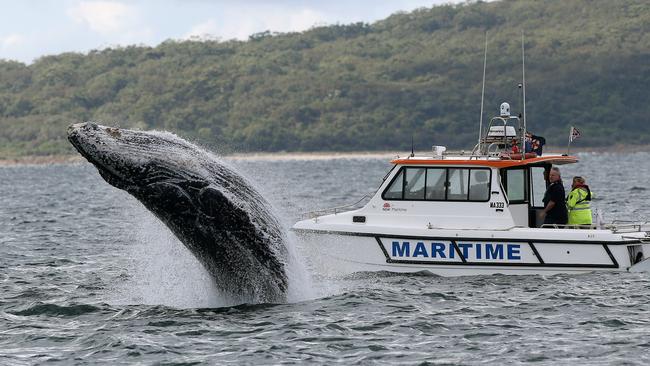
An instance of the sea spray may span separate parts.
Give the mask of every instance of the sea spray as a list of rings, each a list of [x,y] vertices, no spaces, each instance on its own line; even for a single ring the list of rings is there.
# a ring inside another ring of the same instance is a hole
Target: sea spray
[[[111,302],[122,304],[164,305],[179,308],[201,308],[230,306],[240,302],[219,292],[210,275],[198,261],[183,245],[167,227],[138,202],[125,195],[124,216],[134,218],[128,231],[123,232],[125,242],[130,243],[125,249],[124,255],[127,259],[128,272],[124,277],[124,282],[114,285]]]

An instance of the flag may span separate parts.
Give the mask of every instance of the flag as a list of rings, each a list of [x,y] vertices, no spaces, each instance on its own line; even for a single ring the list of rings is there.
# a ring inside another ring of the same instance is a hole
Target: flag
[[[579,130],[572,126],[570,132],[569,138],[570,142],[574,142],[573,141],[581,136],[581,134],[579,131]]]

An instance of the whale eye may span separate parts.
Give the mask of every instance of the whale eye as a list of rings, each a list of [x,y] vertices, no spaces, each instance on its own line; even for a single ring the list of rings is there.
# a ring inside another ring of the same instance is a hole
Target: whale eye
[[[108,133],[107,134],[115,138],[121,137],[121,133],[119,129],[120,128],[114,128],[108,127],[104,130]]]

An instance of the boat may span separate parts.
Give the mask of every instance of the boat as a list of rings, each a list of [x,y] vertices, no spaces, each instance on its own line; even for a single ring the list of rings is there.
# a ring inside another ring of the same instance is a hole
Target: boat
[[[523,115],[511,116],[509,103],[501,104],[499,113],[483,128],[483,100],[481,106],[478,143],[472,150],[453,152],[442,146],[435,146],[425,156],[412,154],[391,161],[392,167],[378,189],[361,208],[343,207],[309,213],[291,228],[307,246],[313,263],[324,275],[345,275],[364,271],[415,272],[425,271],[442,276],[505,274],[519,275],[536,274],[581,273],[595,271],[650,271],[650,224],[646,221],[604,223],[599,218],[593,225],[544,225],[539,213],[543,210],[542,198],[549,183],[548,176],[551,167],[578,163],[578,158],[568,154],[535,154],[526,143],[528,137],[525,116],[525,75],[522,79],[523,93]]]

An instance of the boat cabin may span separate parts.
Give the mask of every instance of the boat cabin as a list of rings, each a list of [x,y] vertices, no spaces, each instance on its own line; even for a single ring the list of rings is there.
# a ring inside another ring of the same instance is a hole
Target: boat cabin
[[[375,206],[384,201],[383,207],[394,214],[401,212],[415,223],[424,218],[432,221],[427,225],[442,228],[467,228],[504,229],[514,227],[538,228],[542,225],[540,213],[544,208],[543,200],[549,181],[548,177],[552,165],[576,163],[578,158],[564,155],[541,156],[541,149],[536,150],[532,143],[532,135],[527,134],[524,120],[510,114],[510,105],[504,102],[500,107],[500,114],[490,119],[486,129],[479,128],[479,141],[468,155],[463,151],[449,154],[443,146],[433,146],[433,157],[416,157],[414,153],[406,158],[393,160],[395,172],[388,175],[390,182],[385,182],[373,199]]]
[[[507,230],[514,227],[525,228],[540,228],[543,223],[539,213],[544,209],[543,199],[549,183],[549,173],[552,166],[576,163],[578,158],[565,155],[553,155],[541,156],[541,148],[535,148],[533,136],[526,133],[526,127],[519,117],[510,115],[509,103],[502,103],[499,116],[493,117],[484,129],[480,128],[478,144],[469,152],[448,152],[444,146],[433,146],[431,156],[416,156],[413,152],[405,158],[398,158],[392,161],[393,167],[376,193],[364,207],[351,213],[353,222],[359,224],[371,224],[385,227],[478,230]],[[325,211],[317,211],[309,214],[318,222]],[[346,218],[329,217],[330,223],[344,223]],[[351,208],[355,204],[332,209],[335,217],[340,208]]]
[[[548,175],[552,166],[578,162],[574,156],[551,156],[515,160],[509,159],[481,157],[465,157],[461,155],[442,156],[433,158],[411,157],[393,160],[395,173],[389,174],[390,181],[380,187],[381,199],[391,206],[410,206],[410,211],[431,217],[433,226],[451,227],[466,226],[458,223],[465,222],[470,226],[477,226],[476,220],[486,223],[500,217],[504,220],[494,226],[540,227],[539,214],[544,207],[543,199],[548,183]],[[421,213],[416,207],[422,207]]]

